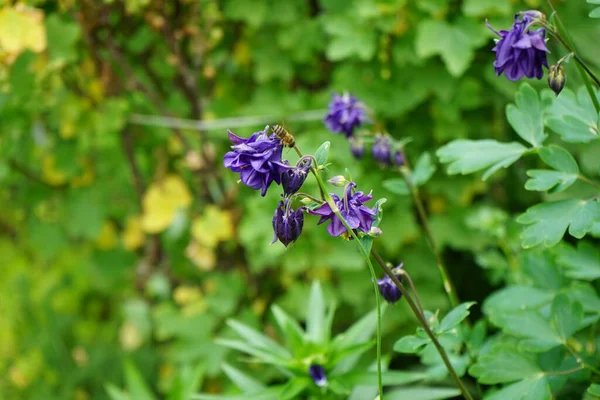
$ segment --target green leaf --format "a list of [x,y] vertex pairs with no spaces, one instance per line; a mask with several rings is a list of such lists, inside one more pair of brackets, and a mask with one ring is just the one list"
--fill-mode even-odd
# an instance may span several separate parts
[[111,400],[131,400],[127,393],[123,391],[111,383],[107,383],[105,386],[105,390],[106,390]]
[[589,17],[592,18],[600,18],[600,7],[598,7],[594,9],[589,13]]
[[288,383],[284,386],[279,398],[279,399],[284,400],[289,400],[298,398],[298,395],[304,391],[308,386],[312,384],[312,381],[306,377],[294,377],[288,381]]
[[452,310],[443,318],[441,322],[438,331],[435,333],[442,333],[447,331],[453,328],[461,323],[470,314],[469,310],[476,302],[467,302],[459,305]]
[[[432,162],[430,154],[427,151],[420,156],[415,165],[412,176],[413,184],[416,186],[421,186],[429,180],[436,170],[436,166]],[[384,181],[384,187],[386,187]]]
[[579,175],[579,169],[575,160],[570,153],[561,147],[554,145],[540,148],[539,154],[542,160],[548,165],[558,171],[538,170],[531,170],[526,173],[532,178],[526,182],[525,187],[528,190],[546,191],[554,188],[551,193],[557,193],[566,189],[576,181]]
[[326,335],[325,328],[326,308],[325,301],[320,283],[317,281],[313,281],[308,301],[306,326],[307,338],[315,343],[322,343]]
[[[424,372],[402,371],[383,371],[382,376],[383,384],[387,386],[406,384],[419,381],[427,378],[429,376]],[[371,385],[375,386],[377,383],[377,372],[362,372],[354,371],[349,373],[335,376],[335,380],[343,384],[348,387],[352,387],[360,385]]]
[[477,362],[471,367],[470,372],[472,375],[477,377],[479,382],[485,384],[495,384],[509,382],[531,378],[537,378],[542,371],[532,360],[512,348],[504,346],[497,346],[488,353],[481,356]]
[[271,310],[282,333],[285,338],[289,348],[293,353],[304,345],[304,332],[296,320],[289,316],[285,311],[275,304],[272,304]]
[[551,400],[552,397],[548,380],[542,374],[541,376],[529,378],[508,386],[486,398],[486,400],[505,400],[509,399],[532,400]]
[[331,142],[327,141],[326,141],[316,150],[315,154],[315,158],[318,165],[314,167],[316,167],[324,165],[327,163],[329,152]]
[[154,400],[155,398],[151,390],[145,382],[141,375],[139,371],[131,361],[127,360],[125,363],[125,377],[127,385],[128,392],[132,398],[138,400]]
[[540,147],[547,136],[544,132],[543,115],[543,108],[537,93],[528,83],[523,83],[516,94],[515,99],[516,105],[512,104],[507,105],[506,112],[507,120],[520,137],[535,147]]
[[451,24],[442,20],[429,19],[423,21],[418,24],[415,41],[415,47],[418,58],[424,59],[439,54],[444,62],[448,71],[452,76],[457,77],[461,76],[467,69],[471,63],[474,57],[474,51],[478,43],[474,41],[470,28],[461,23]]
[[579,241],[576,249],[566,244],[559,248],[558,253],[557,262],[566,268],[565,274],[569,277],[574,279],[593,280],[600,278],[600,251],[594,246],[586,242]]
[[577,331],[582,328],[581,325],[583,320],[584,314],[583,308],[579,302],[571,302],[567,296],[563,294],[559,294],[555,298],[552,304],[551,311],[551,322],[555,330],[561,338],[565,341],[571,337]]
[[590,394],[594,396],[600,397],[600,384],[592,384],[588,387],[587,392]]
[[64,19],[58,16],[58,14],[52,14],[45,21],[47,36],[48,49],[51,59],[63,62],[70,61],[76,58],[77,54],[75,46],[80,34],[79,26],[74,22],[72,22],[68,19]]
[[576,94],[567,88],[564,89],[559,96],[555,96],[548,91],[545,98],[552,103],[546,108],[546,125],[560,136],[563,141],[575,143],[586,143],[598,138],[598,115],[585,88],[583,86]]
[[471,17],[488,17],[493,14],[508,15],[511,11],[511,7],[510,0],[465,0],[462,4],[462,11],[464,15]]
[[526,213],[517,218],[517,222],[528,226],[521,235],[522,247],[529,248],[543,243],[544,246],[549,247],[556,245],[562,238],[568,228],[569,234],[580,239],[591,229],[595,221],[600,220],[600,206],[596,200],[588,200],[569,199],[539,204],[529,208]]
[[392,178],[382,182],[383,187],[389,191],[395,194],[400,195],[406,195],[410,194],[410,190],[405,182],[402,178]]
[[401,338],[394,344],[393,349],[394,351],[402,353],[416,353],[423,346],[427,344],[431,341],[428,337],[420,337],[413,335],[409,335]]
[[544,318],[536,310],[526,310],[524,311],[517,311],[509,313],[493,314],[489,315],[491,322],[506,332],[514,336],[535,339],[542,342],[538,347],[545,347],[550,348],[563,342],[552,327],[549,321]]
[[484,169],[488,168],[483,177],[484,180],[501,168],[505,168],[509,166],[519,159],[527,149],[518,142],[502,143],[492,140],[456,140],[440,148],[436,153],[442,163],[449,163],[447,171],[449,175],[460,174],[469,174]]
[[271,354],[280,358],[290,358],[291,356],[288,350],[267,336],[248,326],[242,323],[232,319],[227,321],[227,325],[235,331],[236,331],[239,336],[248,343],[248,345],[257,349],[263,350]]
[[168,397],[169,400],[185,400],[190,399],[201,384],[202,378],[206,368],[204,363],[199,363],[194,369],[189,365],[182,366],[181,370],[176,378]]
[[459,389],[448,387],[438,387],[416,386],[412,386],[395,389],[386,394],[385,398],[391,400],[439,400],[457,397],[461,394]]
[[375,54],[377,47],[377,36],[376,31],[362,21],[346,15],[323,18],[324,28],[332,37],[326,49],[326,55],[329,60],[334,61],[338,61],[349,58],[356,57],[364,61],[370,60]]
[[228,364],[224,363],[222,366],[223,371],[234,384],[245,393],[254,393],[262,391],[267,387],[263,383]]
[[539,156],[547,165],[559,171],[568,172],[574,174],[579,174],[579,168],[576,161],[570,153],[562,147],[555,145],[549,145],[551,146],[544,147],[539,150]]
[[537,288],[524,286],[511,285],[496,292],[489,296],[483,303],[483,312],[488,315],[495,313],[499,314],[504,313],[508,313],[512,311],[523,310],[530,308],[535,308],[548,303],[552,300],[552,293]]
[[[375,334],[377,317],[376,310],[373,310],[357,321],[344,332],[335,337],[330,347],[332,351],[337,351],[340,349],[346,348],[355,344],[362,343],[370,339]],[[345,358],[336,365],[331,373],[336,375],[346,373],[351,370],[357,364],[360,355],[355,355]],[[382,305],[382,313],[386,310]]]

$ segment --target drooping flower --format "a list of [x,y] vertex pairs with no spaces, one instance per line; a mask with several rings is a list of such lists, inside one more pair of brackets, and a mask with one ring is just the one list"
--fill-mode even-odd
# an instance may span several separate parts
[[281,174],[290,168],[282,160],[282,147],[280,139],[275,135],[268,135],[268,127],[263,131],[257,132],[247,139],[237,136],[228,130],[229,138],[233,144],[232,150],[225,154],[224,159],[224,166],[230,169],[234,172],[239,172],[242,183],[256,190],[261,189],[261,195],[265,196],[267,190],[271,183],[281,184]]
[[317,364],[311,364],[308,370],[309,375],[315,384],[316,386],[323,387],[328,385],[328,383],[325,370],[321,365]]
[[361,159],[364,155],[365,151],[365,147],[363,141],[360,137],[352,135],[349,139],[351,152],[353,156],[357,159]]
[[[364,233],[368,234],[375,219],[378,211],[377,207],[373,209],[367,207],[363,203],[372,199],[371,193],[365,195],[362,191],[354,192],[356,185],[353,181],[346,186],[344,197],[340,199],[337,194],[330,194],[340,213],[351,229],[358,229]],[[327,230],[330,235],[335,236],[339,236],[347,232],[346,228],[327,203],[325,203],[315,210],[310,210],[308,213],[321,216],[318,225],[330,220]]]
[[[402,298],[402,294],[398,287],[388,275],[386,275],[381,279],[376,281],[381,295],[387,302],[392,304],[396,302]],[[401,283],[402,281],[402,275],[394,273],[398,278]],[[402,264],[400,264],[396,269],[402,268]]]
[[542,65],[548,68],[547,59],[548,50],[545,43],[545,38],[546,32],[543,27],[533,31],[529,29],[529,25],[538,20],[541,21],[546,17],[540,12],[534,10],[515,14],[515,22],[509,31],[504,30],[496,31],[486,22],[488,28],[497,34],[501,38],[496,40],[496,46],[492,49],[496,54],[496,59],[494,63],[495,71],[498,76],[504,73],[507,78],[512,81],[516,81],[524,77],[541,79],[543,75]]
[[391,163],[392,140],[389,136],[380,134],[376,134],[374,142],[372,149],[372,154],[374,159],[380,163],[384,165],[390,165]]
[[553,90],[557,97],[564,87],[566,82],[566,73],[564,67],[561,65],[552,65],[549,70],[548,77],[548,83],[549,87]]
[[301,207],[295,211],[290,207],[289,200],[285,202],[280,201],[275,211],[272,222],[274,233],[274,237],[272,243],[274,243],[278,240],[282,242],[286,247],[297,240],[302,231],[304,219],[303,211],[303,207]]
[[306,179],[311,166],[311,157],[302,157],[298,162],[295,167],[290,168],[283,173],[281,177],[281,183],[285,194],[289,196],[297,192],[301,187]]
[[332,100],[329,105],[329,111],[324,120],[324,122],[328,129],[335,133],[344,133],[346,137],[350,137],[353,135],[355,128],[360,127],[363,122],[368,122],[365,108],[363,103],[358,101],[355,97],[345,92],[343,95],[333,94]]

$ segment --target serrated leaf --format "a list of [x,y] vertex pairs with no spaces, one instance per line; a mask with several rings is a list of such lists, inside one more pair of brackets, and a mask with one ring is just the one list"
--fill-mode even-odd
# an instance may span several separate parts
[[525,173],[532,179],[528,179],[525,184],[525,189],[532,191],[551,191],[551,193],[558,193],[564,191],[574,183],[577,179],[579,175],[559,171],[543,170],[529,170]]
[[561,147],[556,145],[549,145],[551,146],[544,147],[539,150],[539,156],[547,165],[557,170],[574,174],[579,174],[579,168],[573,156],[568,151]]
[[327,163],[330,146],[331,143],[329,141],[325,141],[316,151],[315,154],[315,158],[318,165],[314,167],[316,167],[324,165]]
[[521,235],[522,247],[529,248],[541,244],[547,247],[554,246],[560,241],[567,229],[570,235],[580,239],[592,228],[594,222],[600,219],[600,206],[596,200],[588,200],[569,199],[558,201],[539,204],[529,208],[526,212],[517,218],[517,222],[528,226]]
[[561,339],[552,327],[549,321],[544,318],[536,310],[526,310],[524,311],[517,311],[509,313],[493,314],[489,315],[491,322],[509,334],[519,337],[535,339],[544,343],[543,347],[550,348],[558,344],[562,343]]
[[515,96],[515,104],[509,104],[506,109],[507,120],[520,137],[535,147],[540,147],[547,136],[544,132],[543,115],[543,108],[537,93],[528,83],[523,83]]
[[[429,180],[436,170],[436,166],[432,161],[429,153],[425,152],[420,156],[415,165],[412,175],[412,181],[415,186],[421,186]],[[385,181],[384,186],[385,188]]]
[[545,116],[546,114],[545,124],[556,133],[566,142],[577,143],[586,143],[598,138],[598,115],[585,88],[581,87],[576,94],[567,88],[561,92],[560,96],[554,96],[548,92],[544,99],[551,101],[550,105],[546,109]]
[[539,377],[541,371],[539,367],[529,358],[512,348],[504,346],[498,346],[488,353],[482,355],[474,366],[470,368],[470,373],[478,378],[479,382],[485,384],[492,384],[503,383],[526,379]]
[[461,323],[470,314],[469,310],[476,302],[467,302],[459,305],[452,310],[443,318],[441,322],[438,331],[435,333],[442,333],[447,331],[453,328]]
[[552,397],[548,380],[542,374],[541,376],[526,379],[508,386],[486,398],[486,400],[505,400],[509,399],[532,400],[551,400]]
[[565,245],[558,250],[557,262],[566,268],[565,275],[574,279],[593,280],[600,278],[600,251],[594,246],[581,240],[577,245],[577,249],[565,244]]
[[518,142],[502,143],[492,140],[456,140],[440,148],[436,153],[442,163],[448,163],[447,173],[451,175],[458,174],[468,174],[488,168],[483,177],[484,180],[499,169],[508,167],[520,158],[527,149]]
[[571,302],[567,296],[563,294],[557,295],[552,303],[551,312],[551,322],[555,330],[561,338],[565,341],[581,328],[584,315],[583,308],[579,302]]

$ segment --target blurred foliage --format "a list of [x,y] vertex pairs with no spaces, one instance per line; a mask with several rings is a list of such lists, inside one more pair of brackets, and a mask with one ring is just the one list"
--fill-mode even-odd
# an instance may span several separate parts
[[[305,302],[313,280],[321,280],[325,296],[339,304],[331,334],[339,334],[375,306],[368,273],[352,243],[339,243],[308,218],[302,238],[288,251],[279,244],[268,246],[272,236],[271,219],[278,196],[272,192],[263,200],[220,167],[228,144],[225,130],[200,131],[132,123],[132,114],[211,120],[234,116],[279,115],[325,107],[332,91],[350,90],[383,117],[394,138],[413,138],[406,150],[410,160],[455,138],[486,138],[508,143],[518,138],[505,120],[504,106],[512,101],[517,86],[492,74],[492,33],[485,29],[484,18],[508,27],[516,10],[543,7],[544,1],[474,0],[351,0],[279,1],[269,0],[30,0],[21,2],[0,0],[0,217],[0,344],[0,399],[97,399],[123,394],[119,387],[127,387],[131,398],[176,397],[192,391],[216,393],[237,391],[220,366],[243,369],[267,383],[277,375],[253,363],[241,363],[238,356],[213,341],[233,333],[224,321],[231,316],[274,337],[278,335],[267,310],[275,304],[300,321],[306,318]],[[518,260],[521,252],[516,216],[541,199],[541,194],[524,190],[526,170],[537,162],[528,158],[482,182],[479,175],[448,179],[440,168],[422,190],[434,229],[463,301],[482,301],[496,286],[530,280]],[[312,152],[325,140],[331,140],[331,172],[349,168],[362,189],[388,198],[379,246],[386,259],[406,264],[428,309],[448,308],[434,260],[413,214],[412,203],[381,183],[397,177],[372,162],[355,163],[343,137],[329,135],[319,121],[293,124],[298,146]],[[586,17],[594,7],[582,1],[555,2],[584,59],[597,54],[596,42],[584,39],[600,34],[597,21]],[[414,332],[413,320],[405,306],[389,308],[384,321],[384,348],[390,348],[400,333]],[[585,175],[597,178],[600,145],[575,143],[567,145]],[[583,243],[577,253],[567,245],[559,256],[572,278],[598,276],[597,268],[584,269],[575,260],[591,252]],[[416,360],[394,356],[390,365],[405,367]],[[569,85],[578,81],[573,66],[568,64]],[[235,131],[245,136],[262,126],[248,126]]]

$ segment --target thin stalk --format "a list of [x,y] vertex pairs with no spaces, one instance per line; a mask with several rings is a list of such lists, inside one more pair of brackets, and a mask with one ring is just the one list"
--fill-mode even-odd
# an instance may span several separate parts
[[549,376],[558,376],[569,375],[569,374],[577,372],[585,368],[581,365],[579,366],[568,370],[562,371],[552,371],[544,372],[544,375]]
[[421,303],[420,298],[416,289],[416,287],[413,282],[409,274],[404,270],[400,270],[400,274],[407,279],[408,282],[412,292],[415,298],[416,303],[420,311],[424,318],[424,310]]
[[471,395],[462,382],[460,378],[454,369],[443,346],[440,344],[435,335],[430,329],[429,324],[424,315],[420,313],[415,301],[411,297],[408,291],[393,272],[382,258],[375,250],[371,252],[381,267],[399,289],[411,309],[423,327],[426,333],[434,344],[452,378],[461,391],[464,398],[468,400],[473,400]]
[[[373,266],[370,261],[368,253],[352,229],[348,225],[346,221],[341,214],[337,206],[327,191],[325,184],[318,172],[317,167],[313,165],[311,167],[311,172],[314,176],[318,184],[321,196],[328,203],[332,210],[339,218],[358,244],[362,251],[368,263],[376,299],[376,311],[377,315],[376,336],[377,368],[377,376],[379,396],[380,400],[383,400],[383,392],[382,369],[381,361],[382,357],[382,334],[381,299],[379,289],[377,283],[377,277]],[[294,149],[298,155],[302,158],[302,153],[298,147],[294,145]]]
[[576,52],[572,41],[568,38],[568,34],[562,21],[555,9],[551,1],[547,0],[547,4],[556,16],[557,28],[566,33],[564,38],[561,33],[555,30],[549,30],[561,43],[568,51],[574,54],[573,58],[577,61],[576,66],[583,80],[589,95],[595,108],[597,113],[600,113],[600,103],[594,91],[590,81],[590,77],[600,88],[600,80],[591,70]]
[[417,189],[413,183],[411,178],[413,174],[408,163],[399,169],[404,180],[411,193],[414,202],[417,209],[418,215],[429,244],[436,259],[436,263],[441,276],[442,277],[444,289],[447,294],[453,308],[458,306],[460,302],[457,295],[456,290],[451,280],[447,269],[433,235],[429,222],[428,217]]
[[596,187],[594,188],[600,189],[600,184],[599,184],[584,176],[580,174],[577,177],[577,179],[581,180],[581,181],[586,183],[590,185]]
[[600,370],[599,370],[593,366],[584,361],[579,355],[569,344],[565,343],[564,344],[567,349],[580,365],[584,368],[588,369],[598,375],[600,375]]

